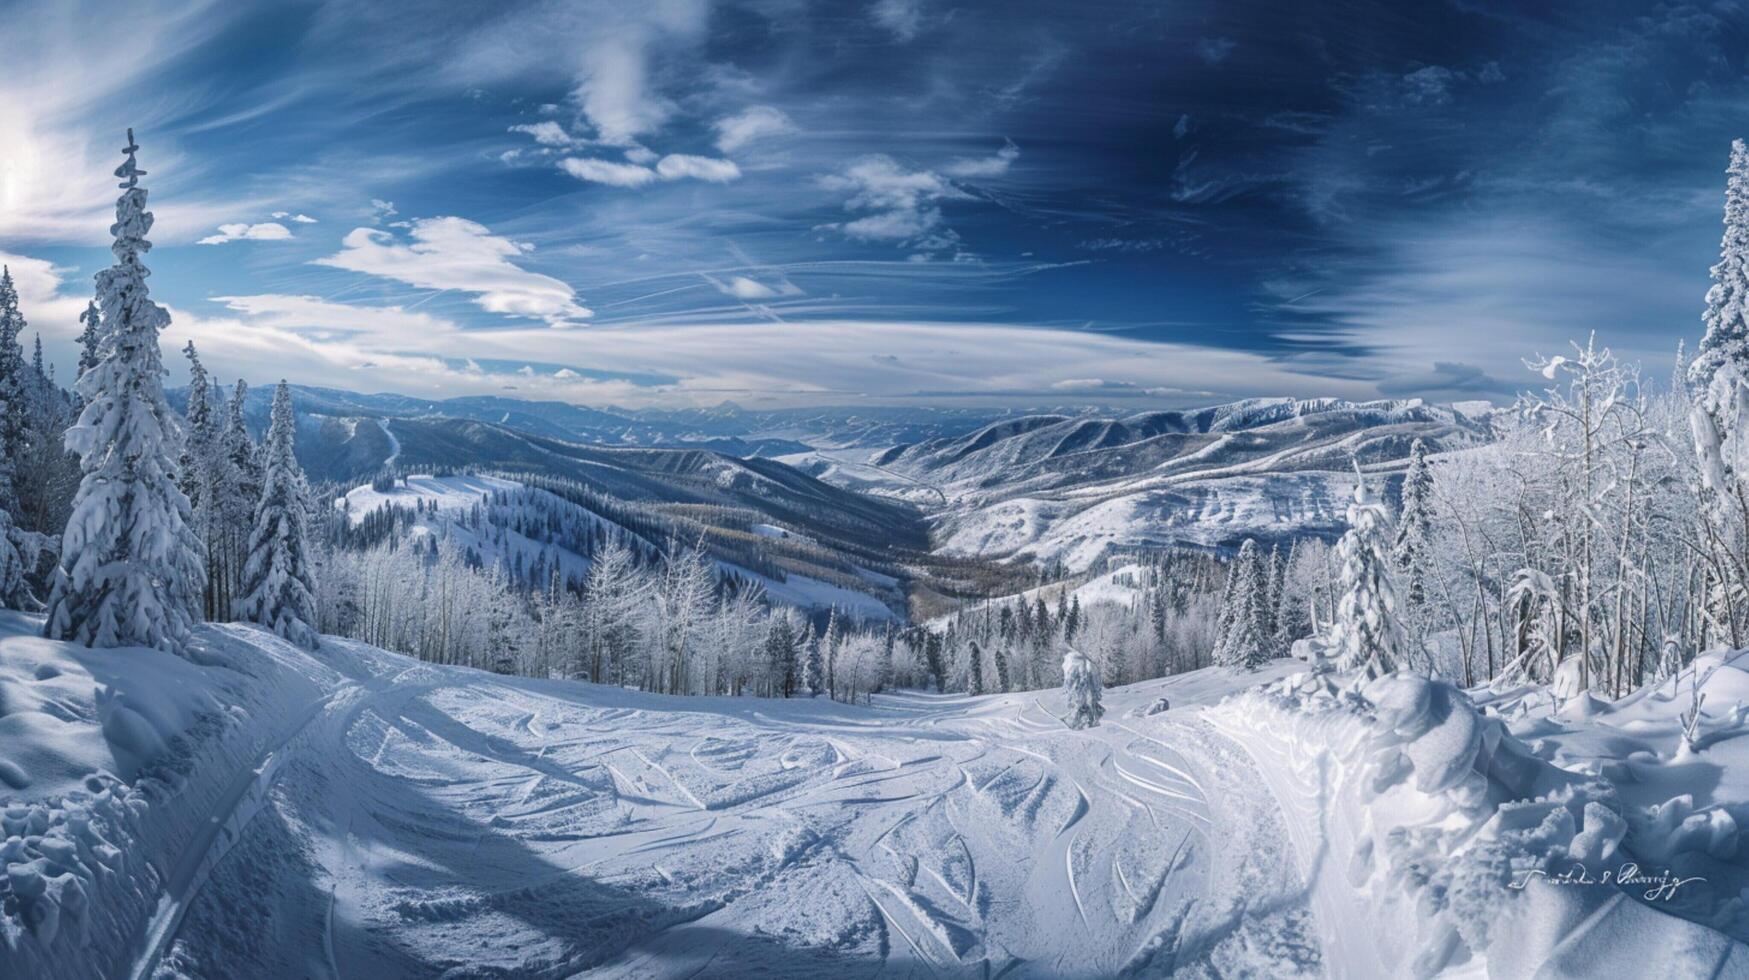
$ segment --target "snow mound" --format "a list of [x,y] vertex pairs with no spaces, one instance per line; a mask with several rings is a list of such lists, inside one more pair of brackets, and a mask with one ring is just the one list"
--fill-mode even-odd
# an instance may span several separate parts
[[276,743],[294,710],[312,703],[339,678],[331,669],[281,641],[247,627],[201,627],[186,657],[143,648],[94,649],[40,638],[41,618],[0,612],[0,977],[89,977],[118,975],[145,942],[148,922],[162,911],[183,857],[199,858],[197,845],[230,785],[251,772],[263,745]]
[[[1623,844],[1630,825],[1611,782],[1551,765],[1452,685],[1400,672],[1358,688],[1340,686],[1325,674],[1303,674],[1236,696],[1205,713],[1211,724],[1245,746],[1288,816],[1287,827],[1311,893],[1328,960],[1353,977],[1423,977],[1484,970],[1491,976],[1586,976],[1627,955],[1646,976],[1749,976],[1749,949],[1719,932],[1665,913],[1640,883],[1613,883],[1624,864],[1643,860],[1650,875],[1650,855],[1631,853]],[[1689,826],[1692,816],[1679,806],[1661,821],[1672,828]],[[1709,818],[1689,833],[1713,841],[1718,830]]]

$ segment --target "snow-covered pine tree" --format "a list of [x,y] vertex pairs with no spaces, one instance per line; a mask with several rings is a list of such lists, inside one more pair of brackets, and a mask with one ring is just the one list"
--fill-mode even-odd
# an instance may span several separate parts
[[1223,597],[1225,631],[1218,644],[1220,655],[1216,662],[1226,666],[1247,669],[1255,669],[1270,660],[1272,635],[1269,628],[1268,601],[1268,572],[1260,549],[1254,539],[1246,539],[1242,544],[1231,575],[1229,592]]
[[278,635],[307,649],[316,649],[320,642],[316,627],[315,591],[307,525],[306,481],[295,457],[295,423],[288,384],[282,380],[275,392],[271,422],[265,448],[266,466],[263,491],[255,511],[236,614],[239,619],[260,624]]
[[815,697],[824,692],[825,686],[822,647],[824,639],[814,642],[804,642],[803,684],[807,687],[810,697]]
[[204,485],[210,477],[210,459],[216,438],[212,408],[211,386],[208,373],[201,362],[193,340],[189,340],[182,351],[189,361],[189,381],[186,410],[187,436],[179,462],[179,483],[198,518],[205,504]]
[[8,267],[0,266],[0,508],[14,513],[18,508],[16,467],[26,454],[28,391],[27,368],[19,338],[26,323],[19,309],[17,292]]
[[1338,544],[1342,593],[1338,604],[1329,645],[1340,671],[1363,670],[1368,678],[1390,673],[1404,663],[1407,645],[1399,611],[1388,546],[1393,536],[1390,517],[1383,503],[1373,496],[1358,473],[1354,499],[1346,512],[1350,527]]
[[1241,565],[1236,557],[1226,567],[1226,583],[1221,590],[1221,605],[1214,615],[1214,651],[1210,651],[1209,660],[1215,663],[1230,663],[1231,659],[1226,652],[1233,630],[1233,622],[1244,605],[1238,601],[1238,579]]
[[65,431],[73,422],[75,402],[54,383],[52,366],[44,364],[40,333],[36,336],[31,366],[25,371],[26,427],[23,456],[14,462],[14,490],[19,509],[12,514],[20,532],[31,532],[32,547],[21,547],[21,551],[35,551],[37,545],[53,547],[44,536],[57,536],[64,529],[80,476],[78,458],[67,452],[62,442]]
[[1431,556],[1432,507],[1432,477],[1427,461],[1427,451],[1423,441],[1418,437],[1412,444],[1409,467],[1405,475],[1401,493],[1401,504],[1392,554],[1397,569],[1404,577],[1404,598],[1409,612],[1425,604],[1427,564]]
[[114,172],[122,181],[112,233],[116,264],[95,277],[104,315],[102,358],[78,380],[78,390],[87,403],[78,421],[65,435],[67,448],[80,455],[83,475],[65,533],[45,628],[48,637],[104,647],[136,645],[173,650],[198,619],[204,576],[186,498],[175,484],[174,468],[181,441],[180,423],[164,398],[159,332],[169,321],[168,312],[150,300],[142,257],[151,246],[145,237],[152,225],[130,129],[124,163]]
[[1097,726],[1104,712],[1101,702],[1102,687],[1098,669],[1084,654],[1072,647],[1067,647],[1063,662],[1064,691],[1069,712],[1065,722],[1072,729],[1085,729]]
[[787,698],[794,694],[796,685],[795,668],[795,650],[796,634],[788,615],[774,610],[768,618],[766,635],[763,648],[767,668],[770,673],[773,692]]
[[16,292],[8,269],[0,272],[0,605],[10,608],[24,608],[35,604],[26,581],[27,570],[19,546],[19,538],[13,515],[19,508],[18,467],[26,449],[22,425],[14,431],[11,420],[24,418],[27,400],[22,353],[16,338],[25,323],[18,310]]
[[982,662],[982,651],[977,641],[973,640],[969,642],[968,659],[968,693],[974,695],[980,695],[984,693],[984,686]]
[[102,335],[101,316],[97,303],[93,300],[89,302],[85,311],[81,313],[79,320],[84,325],[78,340],[80,347],[80,355],[78,365],[78,374],[82,375],[96,366],[101,359],[101,339]]
[[240,378],[226,407],[225,423],[218,434],[213,461],[213,498],[210,505],[216,530],[213,539],[212,565],[220,572],[220,582],[216,592],[216,605],[221,619],[230,615],[237,599],[243,594],[242,571],[248,555],[248,537],[255,511],[262,494],[264,474],[259,450],[248,432],[245,419],[248,386]]
[[1281,639],[1283,603],[1286,584],[1286,561],[1278,542],[1273,545],[1268,556],[1264,561],[1265,581],[1264,624],[1266,644],[1285,654],[1286,643]]
[[517,599],[502,562],[495,565],[487,581],[482,600],[485,607],[485,652],[488,669],[495,673],[509,676],[518,673],[520,645],[515,631]]
[[1725,231],[1721,242],[1719,262],[1710,269],[1714,283],[1707,293],[1706,330],[1688,370],[1691,387],[1715,422],[1722,426],[1732,421],[1727,418],[1738,381],[1749,381],[1749,145],[1740,139],[1733,141],[1729,163],[1724,218]]

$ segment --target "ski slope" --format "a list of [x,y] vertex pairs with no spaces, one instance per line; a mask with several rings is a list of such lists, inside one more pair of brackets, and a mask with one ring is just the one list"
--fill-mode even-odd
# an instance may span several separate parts
[[[1058,691],[976,697],[897,693],[855,707],[827,701],[667,697],[575,682],[509,678],[425,663],[333,637],[311,655],[247,627],[202,627],[187,659],[145,650],[91,651],[35,638],[36,617],[0,614],[0,748],[9,787],[0,793],[0,976],[201,978],[507,976],[693,977],[1518,976],[1584,976],[1598,958],[1646,963],[1652,975],[1747,976],[1730,814],[1745,784],[1736,716],[1709,718],[1706,757],[1660,765],[1650,752],[1668,733],[1664,702],[1646,700],[1561,721],[1513,707],[1529,743],[1459,703],[1449,688],[1400,674],[1358,692],[1302,675],[1290,660],[1248,675],[1214,669],[1107,691],[1105,722],[1089,732],[1064,728]],[[1586,849],[1607,859],[1613,845],[1718,883],[1678,904],[1631,900],[1627,891],[1540,888],[1519,894],[1490,884],[1499,859],[1554,868]],[[1545,759],[1587,756],[1640,730],[1654,731],[1627,796],[1651,801],[1687,786],[1691,805],[1615,819],[1595,807],[1616,790]],[[1721,695],[1749,689],[1749,672],[1714,658],[1701,686]],[[1715,765],[1713,786],[1667,779]]]
[[[1255,781],[1237,748],[1185,712],[1143,719],[1115,717],[1093,733],[1068,732],[1054,716],[1056,696],[877,698],[872,709],[808,700],[667,699],[588,685],[514,680],[425,665],[336,640],[329,656],[351,659],[363,680],[324,702],[318,717],[286,745],[266,802],[215,866],[155,968],[176,976],[432,976],[447,970],[539,976],[818,976],[829,969],[854,975],[1107,976],[1128,967],[1204,964],[1211,973],[1318,974],[1317,954],[1274,809],[1254,807],[1244,788]],[[1138,686],[1111,699],[1114,714],[1162,695],[1193,699],[1232,688],[1231,679],[1202,677]]]

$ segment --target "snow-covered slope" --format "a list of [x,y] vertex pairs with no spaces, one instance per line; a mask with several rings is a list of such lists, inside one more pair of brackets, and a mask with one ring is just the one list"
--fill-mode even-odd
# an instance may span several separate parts
[[933,511],[936,545],[949,553],[1060,562],[1071,571],[1085,569],[1113,549],[1187,544],[1223,548],[1245,538],[1338,534],[1355,464],[1382,477],[1402,468],[1414,439],[1424,438],[1435,453],[1466,447],[1487,439],[1486,423],[1418,400],[1353,403],[1334,400],[1257,399],[1198,410],[1155,412],[1119,418],[1044,415],[1002,420],[959,438],[931,440],[874,453],[818,453],[783,458],[824,479],[899,498]]
[[[1205,715],[1215,728],[1244,746],[1270,794],[1288,814],[1285,824],[1315,913],[1319,945],[1344,977],[1389,978],[1448,974],[1499,977],[1591,977],[1626,970],[1648,976],[1749,977],[1749,916],[1745,916],[1736,820],[1749,783],[1743,747],[1724,749],[1706,761],[1668,755],[1678,744],[1675,709],[1648,706],[1645,693],[1610,708],[1591,701],[1564,724],[1536,717],[1526,700],[1547,700],[1546,688],[1484,698],[1518,716],[1517,735],[1494,710],[1479,711],[1468,697],[1448,684],[1399,673],[1353,688],[1316,675],[1300,675],[1227,701]],[[1715,692],[1745,693],[1749,676],[1713,656],[1696,663]],[[1605,748],[1605,759],[1571,764],[1576,753],[1527,734],[1564,734],[1575,745]],[[1739,709],[1723,727],[1723,740],[1747,735]]]
[[[1284,660],[1254,675],[1214,669],[1107,691],[1104,724],[1086,732],[1065,728],[1059,692],[970,697],[893,694],[856,707],[812,699],[678,698],[430,665],[343,640],[306,654],[250,628],[201,628],[190,661],[139,649],[95,652],[35,639],[36,618],[0,615],[0,714],[10,775],[0,795],[0,976],[67,977],[607,976],[624,977],[877,975],[1092,977],[1123,975],[1404,977],[1417,975],[1596,976],[1627,963],[1654,976],[1745,976],[1735,812],[1745,799],[1735,711],[1702,725],[1715,739],[1681,759],[1629,758],[1598,775],[1559,768],[1615,740],[1656,748],[1669,734],[1657,694],[1561,720],[1538,714],[1531,691],[1498,702],[1548,736],[1525,742],[1446,687],[1393,677],[1353,694],[1312,680],[1281,681],[1300,666]],[[1704,903],[1687,907],[1634,896],[1641,886],[1504,885],[1515,871],[1627,856],[1716,882]],[[1747,687],[1733,660],[1709,659],[1699,686],[1721,697]],[[1643,818],[1632,801],[1678,790],[1693,800]],[[1259,681],[1276,688],[1207,707]]]
[[[520,568],[559,568],[573,582],[581,583],[590,565],[590,556],[577,550],[580,541],[587,544],[589,531],[605,526],[652,549],[668,543],[640,527],[627,527],[549,491],[496,476],[414,474],[401,479],[391,489],[379,490],[370,485],[356,487],[335,503],[357,524],[371,513],[388,506],[417,511],[413,534],[439,534],[452,538],[460,549],[491,565],[503,561]],[[733,560],[733,552],[704,539],[722,573],[759,583],[770,600],[806,610],[834,610],[862,620],[893,620],[905,601],[895,579],[846,561],[839,565],[819,564],[819,575],[804,574],[809,564],[798,562],[751,567]],[[775,525],[762,523],[749,526],[741,535],[781,556],[785,548],[807,549],[814,563],[828,562],[831,553],[808,536]],[[487,512],[486,526],[477,527],[459,519],[478,505],[502,499]],[[835,582],[822,577],[836,571]]]

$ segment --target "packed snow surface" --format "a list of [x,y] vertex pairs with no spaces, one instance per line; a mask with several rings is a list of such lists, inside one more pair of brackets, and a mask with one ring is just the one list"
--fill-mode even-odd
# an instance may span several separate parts
[[[0,616],[0,714],[10,775],[0,800],[0,976],[281,977],[575,976],[1235,976],[1596,975],[1600,955],[1666,976],[1745,976],[1734,810],[1745,798],[1731,711],[1707,717],[1708,744],[1678,760],[1658,758],[1672,699],[1538,709],[1533,692],[1503,692],[1486,714],[1453,687],[1405,675],[1345,688],[1281,660],[1254,674],[1215,669],[1108,690],[1099,728],[1067,730],[1060,691],[975,697],[897,692],[854,707],[817,699],[681,698],[435,666],[332,637],[312,655],[248,627],[201,628],[188,660],[146,650],[90,651],[36,639],[37,618]],[[1625,855],[1714,877],[1703,904],[1669,909],[1616,889],[1499,888],[1499,875],[1571,859],[1615,862]],[[1700,686],[1716,697],[1749,696],[1748,675],[1716,657]],[[1631,765],[1585,764],[1615,737],[1648,750]]]
[[[84,922],[93,902],[63,903],[55,937],[20,927],[11,956],[46,975],[427,977],[444,973],[567,976],[587,968],[606,976],[883,974],[1106,976],[1128,967],[1315,976],[1319,956],[1274,807],[1255,806],[1243,753],[1184,708],[1142,718],[1138,709],[1160,697],[1195,706],[1259,678],[1211,672],[1109,691],[1107,724],[1085,733],[1065,729],[1057,692],[987,697],[892,695],[858,707],[817,700],[668,698],[579,683],[504,678],[426,664],[334,638],[307,655],[247,629],[205,630],[201,642],[224,653],[199,689],[230,688],[245,705],[282,686],[286,708],[271,719],[215,707],[215,727],[159,749],[153,763],[170,770],[206,742],[234,741],[251,749],[197,777],[219,785],[196,800],[171,789],[140,806],[184,828],[161,838],[110,831],[133,864],[90,873],[90,895],[127,886],[139,899],[99,930]],[[41,800],[61,817],[84,798],[58,781],[50,794],[13,791],[7,814]],[[23,636],[34,621],[14,616],[0,653],[43,642]],[[108,679],[125,691],[162,656],[137,653],[141,666]],[[27,852],[45,828],[19,827],[9,849]],[[38,868],[50,879],[65,853]]]

